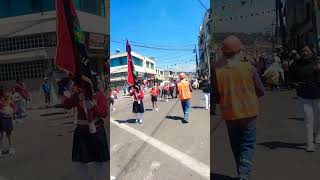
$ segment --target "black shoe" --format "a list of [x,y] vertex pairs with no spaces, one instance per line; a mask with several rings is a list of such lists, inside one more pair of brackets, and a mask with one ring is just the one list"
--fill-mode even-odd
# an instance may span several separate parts
[[185,119],[181,121],[183,122],[182,123],[186,124],[187,123],[189,122]]

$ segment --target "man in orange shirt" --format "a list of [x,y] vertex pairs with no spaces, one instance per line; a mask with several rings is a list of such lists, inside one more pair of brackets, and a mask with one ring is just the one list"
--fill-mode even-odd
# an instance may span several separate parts
[[182,108],[183,109],[184,117],[182,122],[184,123],[188,123],[189,114],[190,104],[191,95],[192,89],[190,84],[189,81],[186,80],[186,75],[183,73],[182,73],[179,75],[180,81],[177,85],[178,90],[179,94],[179,98],[181,102]]
[[223,120],[225,120],[228,131],[229,139],[236,163],[238,175],[240,180],[250,180],[253,163],[253,157],[256,141],[256,127],[255,122],[259,113],[258,105],[259,107],[258,97],[263,96],[264,94],[264,88],[257,72],[253,66],[250,63],[242,61],[241,50],[242,43],[236,36],[229,36],[222,42],[223,59],[215,70],[216,76],[216,80],[218,92],[214,94],[220,106],[221,116]]

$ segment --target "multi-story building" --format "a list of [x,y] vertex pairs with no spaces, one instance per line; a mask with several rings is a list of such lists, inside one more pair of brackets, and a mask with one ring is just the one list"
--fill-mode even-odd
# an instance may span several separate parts
[[160,69],[156,68],[156,80],[157,82],[161,82],[164,81],[164,71]]
[[212,14],[210,8],[205,14],[203,24],[200,28],[199,36],[198,37],[199,57],[199,68],[198,66],[199,74],[200,76],[207,75],[211,74],[210,73],[210,61],[213,57],[213,50],[211,47],[211,40],[210,42],[211,36],[212,19]]
[[[23,79],[28,82],[37,79],[41,79],[46,76],[50,78],[54,78],[55,72],[60,72],[54,64],[56,44],[56,21],[55,0],[0,0],[0,81],[10,82],[18,78]],[[86,43],[88,48],[89,56],[92,60],[92,69],[97,72],[102,72],[105,63],[108,56],[109,43],[109,16],[106,5],[110,0],[74,0],[75,5],[81,26],[85,32],[86,36]]]
[[[126,52],[122,53],[119,52],[110,56],[110,80],[111,86],[122,86],[126,83],[128,74],[127,73],[127,54]],[[155,63],[154,59],[143,56],[135,52],[131,52],[136,71],[137,71],[139,80],[147,80],[150,82],[154,82],[156,75],[156,70]]]
[[287,35],[287,43],[289,49],[295,49],[299,50],[305,45],[312,45],[316,48],[319,54],[319,37],[320,33],[318,33],[320,26],[319,17],[319,5],[316,5],[317,1],[311,0],[291,0],[286,2],[286,8],[285,15],[286,19]]
[[166,70],[164,72],[164,81],[167,81],[172,82],[178,79],[178,72],[174,71]]

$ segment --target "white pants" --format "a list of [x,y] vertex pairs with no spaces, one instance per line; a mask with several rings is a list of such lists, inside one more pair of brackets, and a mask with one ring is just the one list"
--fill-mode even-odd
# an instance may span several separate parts
[[313,144],[314,138],[314,132],[315,130],[317,140],[319,137],[320,139],[320,99],[307,99],[299,98],[301,105],[302,103],[304,114],[304,118],[306,131],[307,139],[307,144],[308,146],[312,144]]
[[[89,175],[89,169],[88,164],[82,163],[75,163],[76,170],[78,177],[79,180],[90,180],[94,179]],[[96,162],[94,163],[95,167],[95,174],[96,180],[106,180],[107,178],[107,168],[106,163],[100,162]]]
[[141,119],[141,121],[143,117],[143,113],[136,113],[136,119]]
[[205,105],[206,109],[209,109],[210,105],[210,93],[204,93],[205,101]]

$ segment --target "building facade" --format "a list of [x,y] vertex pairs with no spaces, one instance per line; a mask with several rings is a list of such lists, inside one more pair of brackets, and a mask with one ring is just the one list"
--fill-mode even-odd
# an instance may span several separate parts
[[[55,58],[56,40],[56,21],[55,0],[1,0],[0,6],[0,81],[12,81],[18,78],[26,80],[35,79],[41,79],[46,76],[53,79],[56,74],[64,74],[56,67],[54,62]],[[109,16],[106,4],[109,3],[109,0],[74,0],[81,27],[85,31],[86,37],[86,43],[88,48],[89,56],[92,61],[92,69],[97,72],[103,72],[106,60],[109,55],[109,39],[110,35],[109,30]]]
[[[110,56],[110,80],[111,86],[123,86],[127,81],[127,53],[125,52],[123,53],[117,53]],[[156,68],[154,59],[143,56],[135,52],[131,52],[136,71],[137,71],[138,75],[138,79],[141,81],[146,79],[150,82],[154,82],[154,81],[156,77]]]
[[291,0],[286,2],[286,8],[285,15],[286,19],[287,35],[287,44],[289,49],[295,49],[299,50],[305,45],[312,45],[317,51],[319,54],[319,35],[318,30],[320,25],[319,18],[319,3],[317,6],[317,1],[311,0]]
[[213,16],[212,17],[211,9],[205,12],[203,24],[200,28],[198,39],[199,55],[199,68],[198,66],[199,74],[200,76],[209,75],[210,73],[210,62],[213,57],[213,50],[211,47],[211,36]]
[[157,82],[161,82],[164,81],[164,71],[160,69],[156,68],[156,80]]

